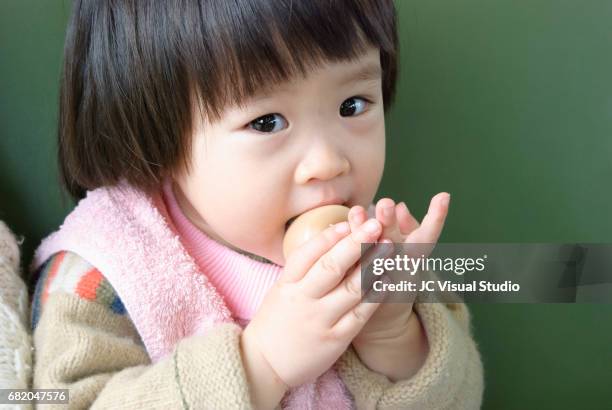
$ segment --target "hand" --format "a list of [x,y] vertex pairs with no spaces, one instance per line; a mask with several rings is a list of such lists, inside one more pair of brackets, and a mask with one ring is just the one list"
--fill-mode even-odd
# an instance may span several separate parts
[[[446,193],[439,193],[432,198],[428,211],[421,224],[412,216],[403,202],[397,205],[389,198],[380,199],[377,203],[375,209],[369,209],[383,226],[380,241],[390,241],[395,243],[420,244],[432,244],[431,252],[441,233],[448,211],[450,195]],[[410,329],[414,329],[410,322],[413,303],[383,303],[376,311],[355,339],[360,346],[366,346],[369,340],[376,340],[400,338]],[[367,217],[366,212],[362,206],[353,206],[349,213],[349,223],[352,230],[357,230]]]
[[360,264],[354,266],[361,256],[361,243],[374,243],[382,231],[382,226],[375,218],[369,221],[374,228],[374,232],[366,232],[365,227],[369,224],[363,224],[351,232],[349,224],[345,222],[336,225],[344,228],[344,232],[339,232],[333,227],[328,228],[292,252],[288,258],[282,275],[266,295],[255,316],[244,330],[244,341],[256,348],[278,377],[290,388],[313,380],[329,369],[346,349],[378,307],[380,303],[362,303]]

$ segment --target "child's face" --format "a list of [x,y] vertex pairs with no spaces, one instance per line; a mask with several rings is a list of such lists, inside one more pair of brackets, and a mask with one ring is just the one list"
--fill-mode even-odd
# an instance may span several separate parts
[[348,206],[361,205],[367,209],[377,190],[383,172],[385,156],[385,135],[379,53],[378,49],[372,48],[359,59],[348,63],[331,63],[309,73],[306,78],[297,78],[250,100],[242,107],[227,107],[219,122],[208,123],[198,115],[193,138],[192,169],[189,174],[177,175],[175,190],[180,204],[189,219],[211,237],[235,249],[262,256],[284,267],[282,244],[287,220],[327,201],[337,201]]

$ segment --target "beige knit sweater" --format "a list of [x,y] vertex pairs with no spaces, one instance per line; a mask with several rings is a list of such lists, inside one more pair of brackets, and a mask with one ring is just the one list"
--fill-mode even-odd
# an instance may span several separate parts
[[[155,409],[251,409],[249,388],[242,363],[239,344],[241,328],[233,324],[217,325],[208,335],[187,337],[178,343],[172,355],[152,365],[128,314],[115,314],[107,304],[85,299],[70,291],[69,283],[51,285],[34,333],[35,358],[34,388],[66,388],[70,390],[70,408]],[[469,314],[464,304],[419,304],[416,308],[426,331],[430,347],[429,354],[422,368],[412,378],[392,383],[388,378],[365,367],[351,346],[338,360],[340,376],[352,394],[358,409],[474,409],[480,407],[483,391],[483,368],[477,348],[471,335]],[[61,265],[74,272],[58,272],[55,280],[69,282],[79,271],[92,268],[76,254],[69,254],[74,262]]]

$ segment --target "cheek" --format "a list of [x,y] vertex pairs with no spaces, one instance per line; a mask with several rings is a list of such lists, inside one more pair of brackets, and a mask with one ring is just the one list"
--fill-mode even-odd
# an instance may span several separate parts
[[208,231],[235,246],[248,250],[254,248],[254,244],[271,242],[272,236],[277,236],[278,226],[284,225],[283,217],[286,213],[282,207],[284,203],[281,184],[278,180],[279,170],[272,167],[265,167],[269,162],[269,156],[258,155],[243,144],[209,130],[209,138],[195,140],[191,173],[183,182],[188,192],[188,198],[197,213],[204,230]]
[[360,152],[363,156],[363,160],[368,163],[368,166],[371,166],[373,171],[384,166],[385,152],[385,132],[384,121],[379,121],[365,128],[362,136],[364,143],[359,145]]
[[282,188],[275,183],[273,178],[276,173],[271,169],[272,175],[266,175],[266,170],[260,168],[259,172],[245,170],[244,165],[216,170],[212,175],[223,175],[223,178],[207,177],[201,176],[201,183],[204,188],[199,199],[198,208],[208,224],[221,234],[228,236],[227,240],[234,242],[238,240],[238,236],[262,239],[271,233],[274,228],[279,224],[284,214]]
[[[217,212],[213,227],[224,240],[241,249],[257,254],[269,257],[268,252],[279,240],[284,222],[282,210],[274,206],[274,198],[268,198],[244,188],[240,195],[241,203],[236,203],[231,207],[219,203],[220,207]],[[276,202],[281,203],[280,197]],[[250,197],[245,197],[250,193]]]
[[353,157],[356,164],[355,169],[355,175],[356,181],[359,187],[357,202],[364,204],[371,202],[378,188],[383,174],[385,161],[385,134],[384,117],[377,121],[364,122],[358,129],[358,137],[362,143],[354,145]]

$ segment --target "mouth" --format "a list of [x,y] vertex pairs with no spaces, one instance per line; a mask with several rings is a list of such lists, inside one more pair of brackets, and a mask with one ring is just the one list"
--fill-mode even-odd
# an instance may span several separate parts
[[350,208],[351,206],[348,201],[343,202],[335,201],[329,201],[329,203],[323,203],[307,210],[303,211],[303,212],[292,217],[286,222],[285,227],[285,231],[287,231],[290,226],[298,217],[307,212],[311,210],[322,206],[329,205],[341,205]]

